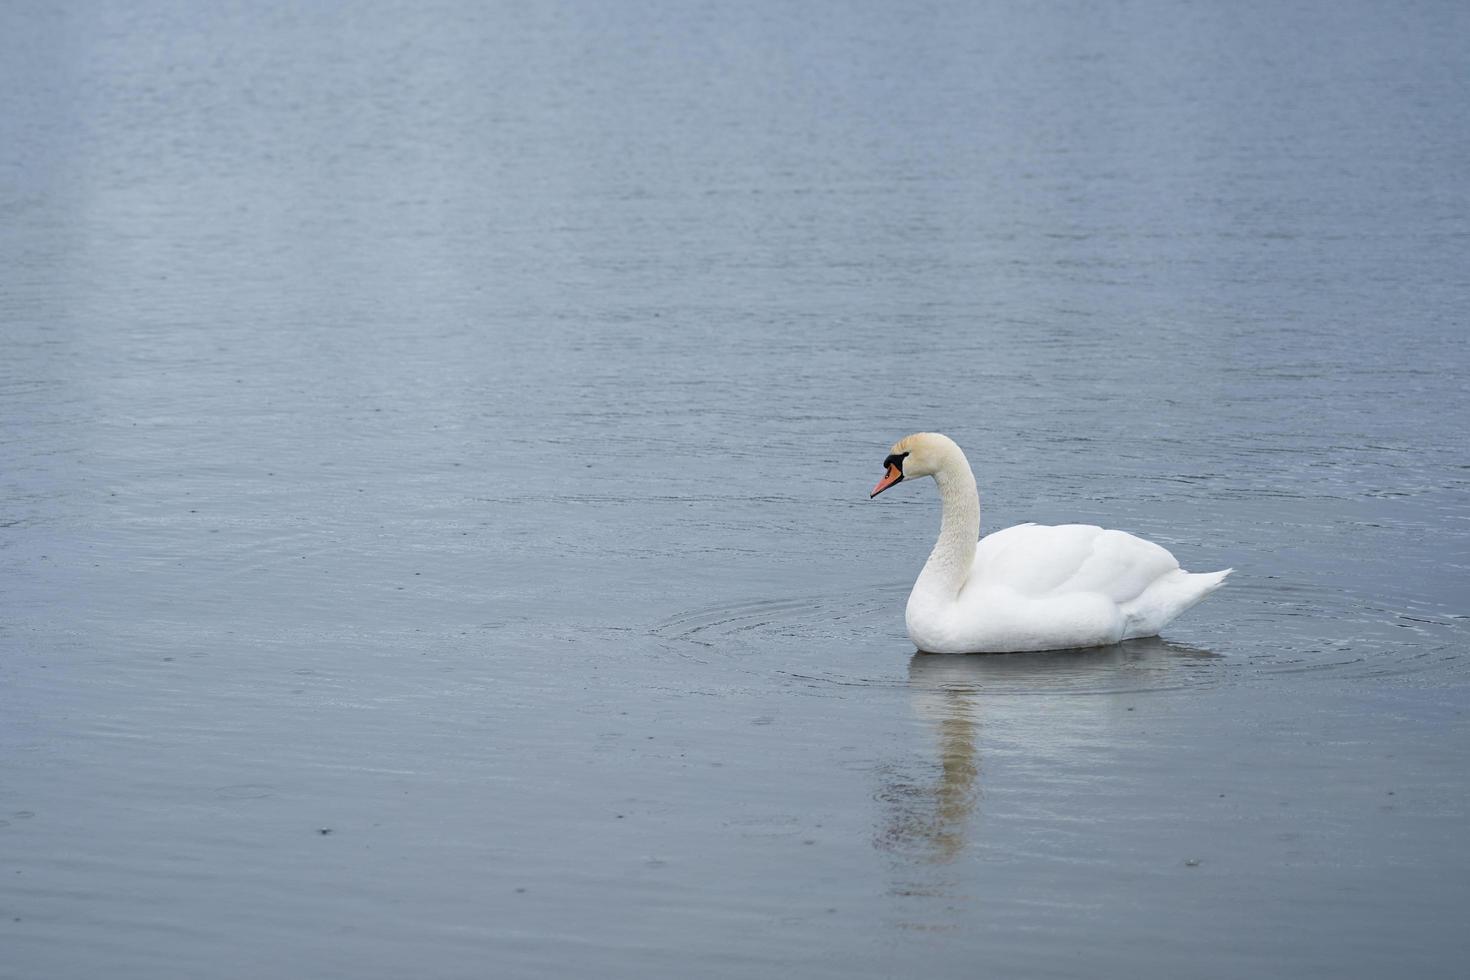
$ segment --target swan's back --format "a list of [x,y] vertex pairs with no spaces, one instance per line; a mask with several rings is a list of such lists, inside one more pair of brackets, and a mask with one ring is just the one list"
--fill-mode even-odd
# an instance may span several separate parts
[[990,534],[979,541],[965,589],[1005,587],[1027,598],[1036,599],[1079,593],[1094,593],[1120,605],[1136,598],[1163,576],[1180,568],[1177,560],[1163,547],[1122,531],[1081,524],[1057,525],[1022,524]]

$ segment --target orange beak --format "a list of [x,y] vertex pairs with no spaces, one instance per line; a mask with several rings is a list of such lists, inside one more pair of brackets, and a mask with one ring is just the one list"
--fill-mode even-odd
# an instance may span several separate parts
[[897,467],[891,464],[887,468],[886,475],[881,479],[870,494],[871,499],[903,479],[903,472]]

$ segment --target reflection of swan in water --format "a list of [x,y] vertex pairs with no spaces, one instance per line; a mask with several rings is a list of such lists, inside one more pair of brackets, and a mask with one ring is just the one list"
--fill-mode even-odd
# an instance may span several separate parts
[[915,778],[908,767],[897,765],[885,768],[879,798],[890,808],[876,842],[883,849],[903,853],[933,863],[949,863],[964,851],[969,821],[978,800],[979,761],[975,736],[977,721],[973,693],[963,690],[945,690],[925,693],[930,702],[918,712],[936,724],[939,746],[939,767],[923,766],[927,772]]
[[888,806],[875,843],[881,848],[929,865],[952,863],[965,852],[980,794],[982,748],[1004,754],[1019,769],[1070,761],[1078,748],[1105,746],[1108,731],[1143,691],[1186,684],[1188,675],[1207,668],[1217,654],[1151,637],[1095,649],[1000,655],[913,655],[909,669],[910,699],[916,716],[930,725],[937,741],[938,765],[928,760],[884,766],[878,798]]

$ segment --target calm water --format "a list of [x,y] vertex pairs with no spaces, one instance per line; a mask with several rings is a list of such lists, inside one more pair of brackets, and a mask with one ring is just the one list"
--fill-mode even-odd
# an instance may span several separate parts
[[[1461,976],[1470,903],[1470,323],[1470,8],[1462,3],[396,4],[307,5],[4,4],[0,20],[0,975],[19,978],[314,977]],[[939,520],[927,483],[866,499],[891,441],[923,427],[945,430],[970,451],[991,529],[1024,520],[1101,522],[1160,540],[1194,570],[1236,567],[1231,583],[1157,639],[1084,654],[917,658],[903,635],[902,605]]]

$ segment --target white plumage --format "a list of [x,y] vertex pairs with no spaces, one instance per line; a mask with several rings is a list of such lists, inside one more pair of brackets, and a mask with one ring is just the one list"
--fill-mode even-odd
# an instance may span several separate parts
[[939,538],[912,591],[905,611],[909,636],[920,650],[933,653],[1014,652],[1106,645],[1154,634],[1221,585],[1231,570],[1197,574],[1184,571],[1165,548],[1125,532],[1078,524],[1052,526],[1025,524],[1007,528],[979,540],[979,502],[972,471],[962,451],[951,439],[936,433],[918,433],[894,445],[887,476],[874,491],[874,495],[903,480],[933,475],[941,493],[943,516]]

